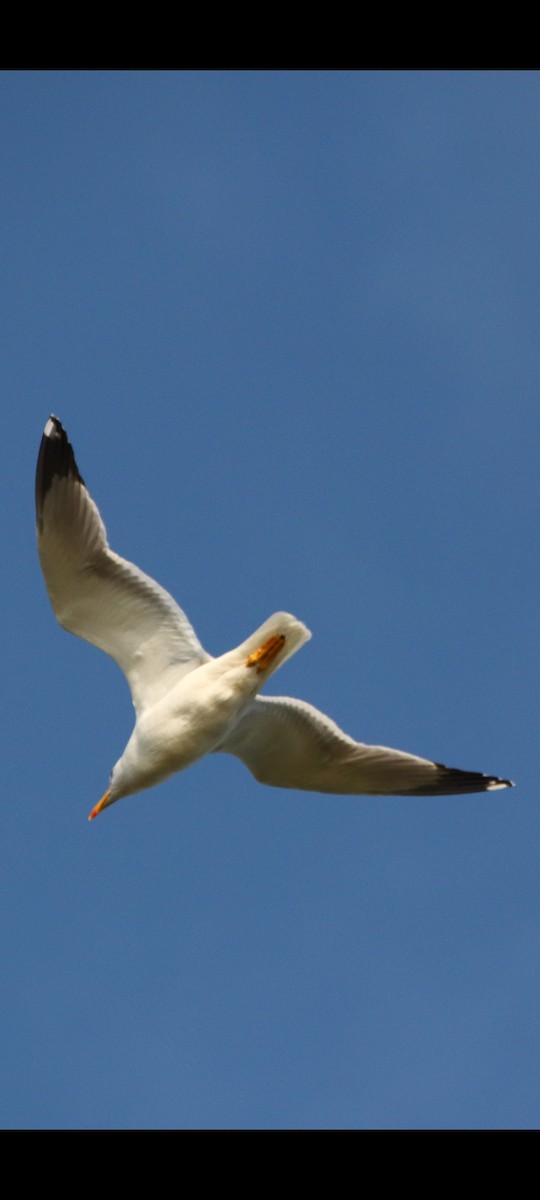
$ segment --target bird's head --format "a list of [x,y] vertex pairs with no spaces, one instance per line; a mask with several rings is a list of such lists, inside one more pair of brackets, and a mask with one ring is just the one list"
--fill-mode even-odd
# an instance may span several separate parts
[[121,798],[128,794],[130,790],[125,784],[123,777],[123,761],[121,758],[113,768],[110,774],[108,789],[94,807],[89,815],[89,821],[93,820],[98,814]]

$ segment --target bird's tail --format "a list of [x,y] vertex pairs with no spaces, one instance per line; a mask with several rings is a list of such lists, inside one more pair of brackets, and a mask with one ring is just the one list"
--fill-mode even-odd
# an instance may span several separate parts
[[267,677],[277,669],[307,641],[312,637],[311,633],[304,624],[290,614],[281,612],[273,615],[266,621],[235,650],[234,654],[241,654],[245,664],[260,673],[264,672]]

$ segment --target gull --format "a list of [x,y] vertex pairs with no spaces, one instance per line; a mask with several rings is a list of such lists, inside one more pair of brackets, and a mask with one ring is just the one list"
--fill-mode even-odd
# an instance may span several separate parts
[[237,647],[218,657],[211,657],[203,648],[189,620],[170,594],[145,573],[110,549],[101,516],[79,472],[72,447],[60,421],[52,414],[45,426],[37,461],[36,500],[38,552],[49,598],[57,620],[63,628],[100,648],[115,660],[128,679],[136,714],[135,727],[124,751],[111,773],[108,789],[90,813],[89,820],[120,799],[149,788],[211,753],[224,752],[239,757],[259,782],[273,786],[324,793],[423,796],[481,792],[514,786],[511,781],[480,773],[460,770],[404,752],[357,742],[314,706],[299,699],[258,695],[268,678],[312,636],[304,624],[289,613],[278,611]]

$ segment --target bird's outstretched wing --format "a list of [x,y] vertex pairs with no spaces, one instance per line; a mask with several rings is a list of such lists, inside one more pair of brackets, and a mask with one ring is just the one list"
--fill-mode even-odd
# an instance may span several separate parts
[[59,420],[52,415],[45,426],[38,458],[36,478],[36,504],[38,551],[50,600],[57,619],[64,628],[102,649],[116,661],[127,677],[138,713],[156,702],[183,675],[209,660],[186,616],[166,590],[135,566],[110,550],[103,522],[78,470],[72,447]]
[[455,769],[406,753],[384,747],[363,745],[348,736],[328,717],[306,702],[288,697],[263,697],[258,695],[217,750],[238,756],[261,783],[279,787],[337,794],[417,795],[422,796],[480,792],[514,786],[510,781],[479,773]]

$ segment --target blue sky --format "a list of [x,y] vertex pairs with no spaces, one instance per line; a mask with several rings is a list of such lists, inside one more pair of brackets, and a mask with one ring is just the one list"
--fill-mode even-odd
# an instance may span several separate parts
[[[2,312],[0,327],[5,439],[3,474],[4,790],[2,845],[3,1081],[0,1121],[5,1128],[516,1128],[540,1124],[540,909],[537,763],[539,355],[539,76],[529,72],[5,72],[0,77]],[[267,691],[309,699],[358,738],[517,780],[516,790],[460,798],[337,798],[262,788],[235,759],[215,755],[150,792],[121,801],[89,826],[87,819],[131,731],[132,709],[126,682],[112,661],[59,629],[50,610],[35,551],[32,481],[42,429],[51,410],[63,420],[114,547],[174,593],[211,654],[233,647],[275,610],[287,609],[309,624],[314,638],[271,682]]]

